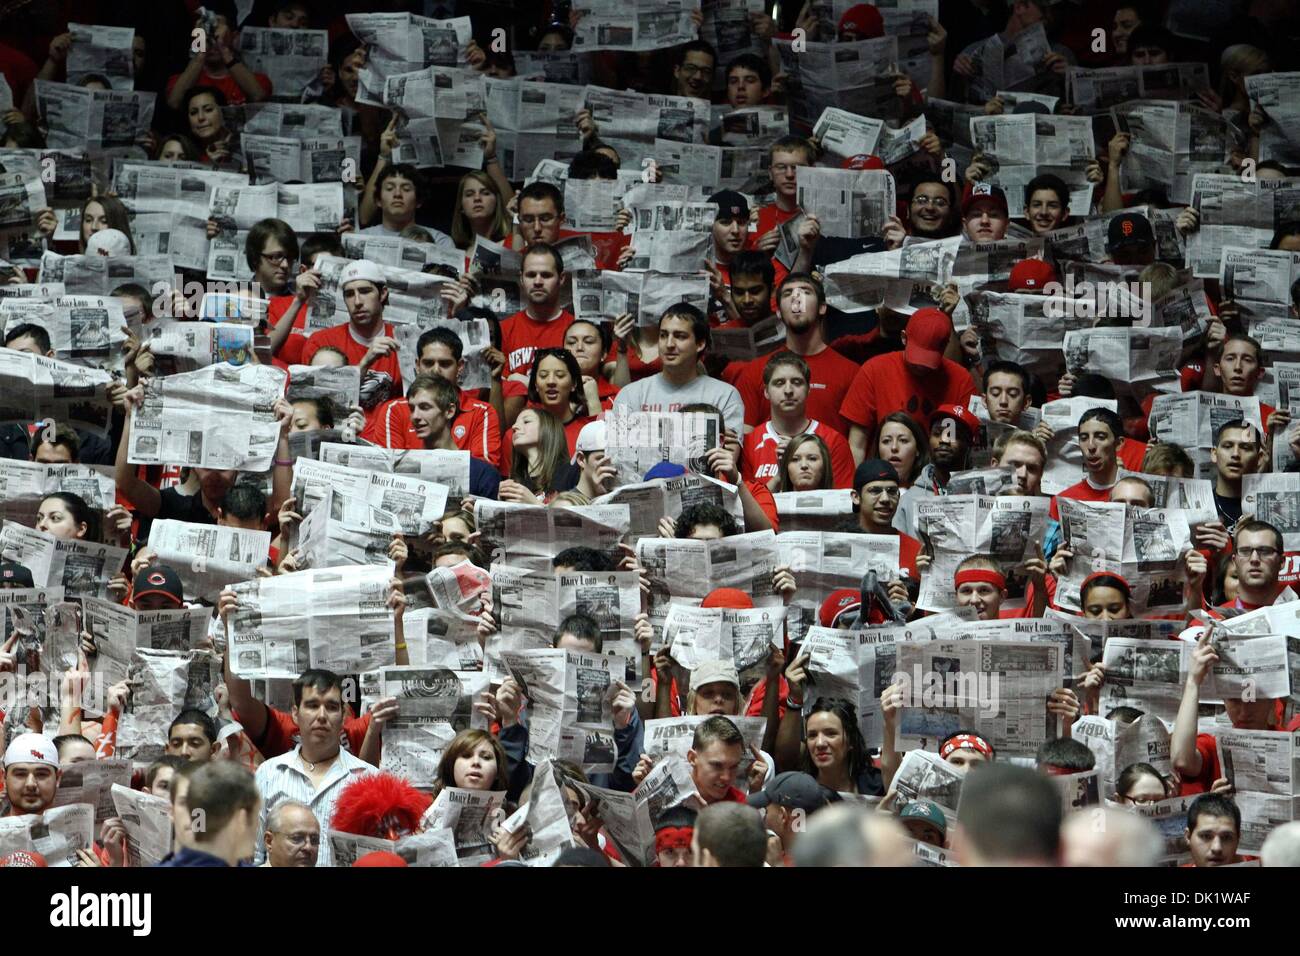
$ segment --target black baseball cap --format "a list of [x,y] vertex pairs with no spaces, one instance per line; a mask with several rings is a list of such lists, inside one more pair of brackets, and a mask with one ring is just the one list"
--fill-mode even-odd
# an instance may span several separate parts
[[890,463],[882,459],[874,458],[864,460],[856,469],[854,479],[854,490],[861,489],[864,485],[874,481],[891,481],[897,484],[901,484],[896,468]]
[[1111,218],[1108,227],[1107,251],[1128,246],[1154,244],[1155,238],[1150,222],[1145,216],[1135,213],[1128,213]]
[[766,783],[762,790],[747,797],[747,802],[751,807],[764,808],[773,804],[789,809],[799,809],[809,813],[840,799],[838,795],[823,786],[811,775],[797,771],[788,771],[777,774]]
[[175,569],[163,564],[153,564],[142,569],[135,578],[132,594],[132,600],[137,601],[142,597],[149,594],[162,594],[172,599],[178,608],[184,604],[184,592],[182,583]]
[[714,221],[740,220],[748,224],[750,217],[750,210],[747,198],[742,194],[733,190],[722,190],[709,197],[708,202],[718,204],[718,210]]
[[0,588],[34,588],[34,583],[31,571],[23,565],[10,561],[0,562]]

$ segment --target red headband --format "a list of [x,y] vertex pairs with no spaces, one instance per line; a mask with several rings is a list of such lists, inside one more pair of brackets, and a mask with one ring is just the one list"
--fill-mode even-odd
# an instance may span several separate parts
[[957,572],[954,579],[954,587],[959,588],[966,583],[988,583],[1000,590],[1005,589],[1006,585],[1005,576],[997,570],[984,568],[968,568]]
[[989,759],[993,759],[993,752],[991,747],[982,737],[972,734],[960,734],[951,738],[944,743],[940,750],[940,757],[946,760],[948,756],[958,749],[969,749],[979,752]]
[[693,827],[687,826],[679,826],[675,827],[669,826],[656,831],[655,836],[655,852],[659,853],[670,849],[691,847],[693,836]]

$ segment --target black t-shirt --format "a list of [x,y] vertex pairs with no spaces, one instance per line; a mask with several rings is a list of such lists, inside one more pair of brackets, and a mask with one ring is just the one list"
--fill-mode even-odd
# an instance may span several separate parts
[[1215,491],[1214,498],[1218,512],[1225,526],[1230,532],[1242,516],[1242,503],[1239,497],[1234,498],[1222,496]]
[[167,487],[160,491],[160,507],[155,519],[146,518],[136,512],[139,524],[138,537],[140,541],[147,541],[153,520],[169,519],[201,524],[216,524],[216,518],[203,506],[201,493],[190,495],[181,494],[175,487]]

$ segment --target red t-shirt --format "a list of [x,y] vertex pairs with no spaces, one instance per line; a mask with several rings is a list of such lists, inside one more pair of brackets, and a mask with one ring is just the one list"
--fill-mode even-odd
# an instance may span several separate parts
[[[779,437],[769,420],[746,435],[742,453],[741,472],[747,480],[765,483],[778,474],[779,462],[777,452]],[[811,420],[807,433],[819,436],[826,444],[831,456],[832,480],[834,488],[851,488],[855,467],[851,451],[845,438],[839,433],[816,420]]]
[[849,423],[858,425],[873,435],[881,419],[894,412],[905,412],[928,431],[931,417],[939,406],[945,404],[964,406],[977,391],[971,372],[945,357],[939,370],[925,379],[918,378],[906,367],[902,350],[874,357],[859,368],[840,409],[841,416]]
[[540,348],[558,348],[563,346],[565,333],[568,327],[574,320],[574,316],[566,310],[561,310],[555,318],[549,321],[538,321],[529,316],[526,310],[521,310],[508,318],[501,323],[502,350],[506,357],[505,375],[530,372],[535,351]]
[[1197,733],[1196,748],[1202,759],[1202,769],[1198,776],[1189,780],[1183,780],[1180,785],[1179,795],[1183,796],[1208,792],[1221,774],[1217,751],[1216,738],[1211,734]]
[[[501,464],[501,433],[499,417],[492,405],[478,400],[473,391],[461,390],[460,411],[452,424],[452,437],[458,449],[469,451],[473,457],[482,459],[500,470]],[[411,426],[409,406],[405,398],[397,398],[381,404],[371,416],[360,437],[387,448],[416,449],[424,447],[422,440],[416,436]]]
[[[350,321],[339,325],[316,331],[307,340],[302,349],[301,364],[309,364],[317,351],[326,346],[336,348],[346,356],[349,365],[359,365],[369,351],[369,344],[358,341],[353,334]],[[400,393],[402,381],[397,353],[391,352],[370,365],[370,372],[387,374],[392,379],[394,392]],[[392,323],[384,323],[381,335],[391,337],[394,333]]]
[[787,212],[782,209],[774,202],[759,208],[754,232],[750,233],[747,242],[747,248],[753,248],[757,240],[771,230],[782,225],[803,211],[799,207]]
[[[229,106],[240,105],[247,102],[247,95],[234,78],[229,74],[220,78],[210,75],[205,68],[200,74],[194,85],[214,87],[223,93]],[[272,92],[272,83],[267,75],[260,73],[253,73],[255,79],[268,98]],[[169,97],[180,77],[179,73],[171,76],[166,84],[165,95]]]
[[1111,488],[1097,489],[1085,477],[1075,484],[1060,492],[1053,498],[1049,511],[1051,517],[1059,521],[1059,514],[1055,497],[1062,497],[1091,502],[1109,502]]
[[[267,760],[288,752],[293,748],[298,729],[290,714],[268,706],[266,725],[260,740],[250,739]],[[354,755],[359,755],[371,719],[368,713],[362,717],[348,716],[344,719],[341,736],[341,745]]]
[[1142,471],[1142,464],[1148,449],[1148,444],[1126,436],[1117,451],[1117,457],[1121,466],[1125,469],[1131,471]]
[[[809,416],[824,422],[831,428],[843,434],[847,432],[848,424],[841,415],[841,409],[861,366],[842,356],[832,348],[828,347],[815,354],[803,356],[809,367],[810,379],[806,411]],[[772,355],[766,355],[748,362],[734,383],[745,405],[745,423],[753,427],[770,418],[770,405],[763,384],[763,374]]]
[[[302,365],[302,354],[309,337],[305,329],[305,324],[311,309],[304,304],[295,318],[289,334],[273,357],[273,364],[279,367],[286,368],[291,365]],[[295,295],[271,296],[268,307],[267,322],[268,329],[273,329],[291,306],[294,300]]]

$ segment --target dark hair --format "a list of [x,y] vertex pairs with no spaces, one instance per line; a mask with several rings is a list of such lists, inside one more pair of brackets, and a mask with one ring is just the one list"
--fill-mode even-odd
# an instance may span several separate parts
[[1021,364],[1008,360],[998,359],[989,363],[985,369],[984,375],[985,391],[989,380],[994,374],[1003,374],[1017,377],[1021,381],[1022,389],[1027,397],[1029,396],[1032,385],[1031,375]]
[[160,771],[165,768],[170,768],[175,771],[192,762],[179,755],[163,754],[147,766],[144,779],[146,788],[152,788]]
[[806,382],[810,382],[810,370],[806,360],[802,357],[786,350],[782,350],[773,354],[765,366],[763,372],[763,382],[766,387],[775,376],[775,369],[785,366],[792,367],[801,374]]
[[1249,430],[1258,435],[1258,431],[1253,424],[1247,422],[1242,418],[1238,417],[1228,421],[1223,422],[1216,427],[1213,434],[1212,439],[1214,446],[1217,446],[1222,439],[1223,434],[1227,431],[1232,430]]
[[1117,575],[1111,574],[1100,574],[1090,578],[1080,590],[1080,604],[1083,605],[1087,600],[1087,594],[1097,587],[1106,587],[1121,591],[1125,595],[1126,601],[1131,600],[1131,589],[1127,582]]
[[537,34],[537,43],[539,48],[542,40],[548,35],[553,33],[559,35],[565,42],[565,50],[572,48],[574,35],[572,29],[565,25],[560,23],[550,23],[540,29]]
[[824,440],[816,433],[805,433],[790,440],[780,459],[778,470],[781,492],[795,491],[789,473],[789,466],[796,451],[803,445],[811,442],[816,444],[822,456],[823,470],[818,489],[830,489],[833,485],[833,470],[830,452]]
[[592,149],[585,149],[576,154],[570,162],[568,174],[568,180],[616,180],[618,176],[618,166],[607,155]]
[[539,180],[523,187],[517,194],[517,208],[522,208],[522,204],[525,200],[540,201],[551,201],[558,212],[562,213],[564,209],[563,192],[551,183]]
[[87,532],[85,536],[87,540],[98,540],[100,527],[99,516],[80,495],[70,492],[59,491],[44,495],[40,500],[41,504],[51,499],[59,499],[72,516],[74,523],[79,524],[84,523],[87,527]]
[[569,567],[576,571],[586,573],[615,571],[615,563],[607,552],[594,548],[583,546],[575,546],[564,549],[554,556],[552,560],[552,568]]
[[323,694],[333,689],[338,689],[342,695],[343,689],[343,680],[339,675],[331,671],[319,668],[309,668],[300,675],[292,684],[292,690],[294,705],[300,705],[304,689],[313,689]]
[[613,343],[613,336],[611,324],[583,318],[575,318],[565,329],[565,336],[575,326],[580,324],[590,326],[596,330],[601,343],[602,362],[604,355],[608,353]]
[[796,282],[803,283],[811,287],[816,294],[819,308],[826,304],[826,296],[823,284],[817,276],[809,272],[791,272],[783,278],[777,291],[777,298],[779,303],[781,292],[789,285]]
[[724,536],[728,537],[740,533],[735,517],[720,506],[705,502],[684,506],[675,523],[675,534],[678,539],[689,538],[697,527],[710,525],[718,527]]
[[780,138],[771,144],[768,148],[769,163],[777,151],[788,152],[803,151],[809,165],[815,164],[817,156],[816,151],[811,142],[806,137],[795,135],[788,135]]
[[61,422],[54,422],[53,435],[49,438],[45,437],[50,428],[38,428],[31,437],[30,444],[30,457],[34,460],[39,449],[42,444],[49,444],[56,447],[61,446],[69,449],[71,461],[75,462],[79,461],[80,438],[75,429]]
[[158,144],[158,148],[154,157],[155,161],[159,160],[162,152],[168,142],[175,141],[181,145],[183,161],[198,162],[202,154],[192,138],[182,133],[172,133],[162,138]]
[[415,187],[417,209],[426,200],[427,186],[423,175],[416,166],[406,163],[385,166],[375,181],[373,197],[377,204],[383,185],[389,178],[401,177],[410,181]]
[[1089,397],[1110,400],[1114,400],[1116,396],[1113,384],[1106,378],[1098,374],[1089,372],[1078,375],[1075,380],[1071,394],[1076,397]]
[[774,289],[775,283],[775,271],[772,258],[765,253],[754,250],[740,251],[734,258],[729,269],[729,273],[732,283],[737,275],[755,275],[760,277],[769,289]]
[[685,63],[687,55],[692,52],[700,52],[709,55],[714,62],[715,68],[718,60],[716,50],[712,45],[705,41],[698,39],[673,48],[672,63],[673,69]]
[[227,491],[220,504],[221,509],[226,515],[242,520],[264,520],[266,515],[267,499],[265,493],[257,486],[248,482],[236,482]]
[[1055,864],[1058,857],[1062,816],[1062,801],[1056,786],[1045,776],[1033,770],[1008,764],[986,763],[973,768],[964,779],[958,817],[967,840],[980,856],[993,863],[1038,861]]
[[551,642],[553,647],[558,645],[559,639],[565,634],[569,634],[578,639],[590,642],[593,646],[596,653],[601,653],[603,641],[600,625],[591,617],[584,613],[574,613],[566,616],[561,620]]
[[1106,719],[1118,721],[1125,724],[1132,724],[1145,715],[1143,710],[1129,705],[1121,705],[1112,709],[1106,713]]
[[152,309],[153,299],[152,293],[144,286],[138,283],[124,283],[112,289],[110,294],[114,297],[135,299],[139,304],[141,311],[141,320],[146,322],[154,318]]
[[907,428],[912,435],[917,449],[912,471],[909,475],[899,475],[900,483],[909,485],[916,480],[929,460],[929,438],[927,433],[922,430],[920,424],[905,412],[900,411],[890,413],[881,420],[877,428],[874,439],[876,453],[870,457],[878,457],[880,437],[886,424],[900,424]]
[[[805,729],[810,718],[819,713],[831,713],[840,720],[845,737],[849,778],[855,782],[870,765],[870,754],[859,725],[856,708],[853,703],[842,698],[818,697],[804,718]],[[806,728],[798,769],[816,778],[818,773],[806,746]]]
[[450,327],[446,326],[435,326],[423,332],[417,341],[415,355],[418,360],[429,345],[436,344],[444,345],[451,353],[455,361],[460,361],[463,356],[463,342],[459,334]]
[[562,348],[542,348],[535,351],[527,385],[527,400],[539,406],[543,404],[537,385],[537,378],[542,360],[546,358],[553,358],[562,362],[571,377],[572,385],[570,400],[578,405],[577,416],[582,417],[590,415],[582,382],[583,374],[575,356],[569,350]]
[[1243,331],[1228,333],[1220,347],[1220,353],[1230,342],[1237,341],[1245,342],[1253,347],[1257,360],[1262,360],[1264,355],[1264,351],[1259,340],[1253,336]]
[[1172,58],[1176,51],[1176,42],[1174,37],[1166,30],[1151,21],[1151,17],[1144,13],[1139,13],[1143,21],[1127,37],[1128,56],[1131,63],[1134,50],[1141,48],[1158,48],[1162,50]]
[[551,865],[552,868],[559,867],[575,867],[590,868],[613,867],[609,859],[604,853],[587,846],[569,846],[562,850]]
[[22,337],[32,337],[43,356],[52,350],[52,345],[48,330],[37,324],[28,322],[19,324],[11,328],[4,336],[4,346],[8,347],[11,343]]
[[564,270],[563,258],[559,250],[554,245],[544,242],[537,242],[527,247],[523,252],[520,259],[521,271],[525,260],[530,256],[537,255],[548,255],[552,257],[554,266],[557,274],[563,274]]
[[531,473],[527,456],[517,443],[513,445],[510,464],[511,478],[526,487],[536,495],[547,495],[557,491],[556,480],[565,470],[569,463],[568,441],[563,425],[554,415],[542,408],[526,408],[519,414],[531,413],[538,417],[538,435],[539,467],[536,476]]
[[300,397],[291,400],[292,405],[304,404],[312,406],[316,418],[322,428],[327,429],[335,428],[334,403],[329,397]]
[[733,58],[727,65],[724,74],[728,79],[733,69],[745,69],[758,74],[762,88],[767,89],[771,87],[772,75],[770,66],[764,59],[753,53],[743,53]]
[[14,142],[15,148],[28,149],[42,149],[46,147],[46,139],[37,126],[25,120],[8,125],[5,129],[3,138]]
[[413,379],[407,388],[406,395],[409,400],[416,392],[423,391],[431,393],[437,406],[444,409],[452,409],[448,417],[454,417],[455,411],[459,409],[460,399],[460,393],[458,387],[440,376],[426,373],[418,375]]
[[1300,220],[1291,220],[1280,223],[1275,232],[1269,246],[1269,250],[1275,250],[1279,248],[1283,240],[1291,236],[1300,236]]
[[1070,197],[1069,189],[1065,182],[1057,175],[1049,173],[1045,173],[1034,177],[1024,186],[1024,205],[1027,209],[1034,192],[1041,190],[1050,190],[1056,193],[1059,200],[1064,208],[1068,208]]
[[1226,817],[1233,820],[1235,830],[1240,834],[1241,820],[1240,810],[1232,799],[1216,793],[1203,793],[1195,799],[1188,810],[1187,819],[1187,828],[1190,832],[1195,830],[1200,816],[1205,815],[1209,816]]
[[[89,198],[82,204],[83,224],[85,220],[85,210],[92,203],[98,203],[103,210],[108,227],[122,232],[128,239],[130,254],[135,255],[137,251],[131,228],[131,213],[122,201],[117,196],[109,195],[98,195]],[[80,247],[84,252],[84,243]]]
[[432,563],[436,565],[438,559],[447,555],[460,555],[476,566],[488,570],[489,562],[482,549],[475,545],[464,542],[446,541],[435,548],[431,556]]
[[1091,749],[1079,741],[1066,737],[1057,737],[1045,741],[1037,750],[1036,761],[1039,768],[1050,767],[1074,773],[1084,772],[1094,769],[1097,759]]
[[709,323],[707,318],[701,310],[687,302],[683,301],[669,306],[662,314],[659,320],[660,324],[670,318],[684,319],[690,322],[692,326],[692,332],[696,342],[701,343],[707,348],[711,345],[711,336]]
[[201,811],[204,825],[193,829],[193,839],[200,844],[214,841],[240,810],[256,811],[261,797],[252,773],[240,764],[227,760],[218,760],[205,763],[190,776],[185,802],[190,812]]
[[1080,428],[1089,421],[1097,420],[1106,425],[1111,430],[1113,437],[1117,440],[1123,437],[1124,433],[1122,421],[1116,412],[1103,407],[1094,407],[1084,412],[1079,419],[1078,426]]
[[301,242],[299,250],[299,259],[305,265],[310,264],[315,255],[322,253],[343,258],[344,252],[342,243],[337,233],[315,232],[310,234]]
[[1144,762],[1137,762],[1129,765],[1122,770],[1116,780],[1116,792],[1119,797],[1126,798],[1128,794],[1142,777],[1151,776],[1159,780],[1168,795],[1169,783],[1163,775],[1151,764]]
[[268,218],[259,221],[250,229],[246,237],[245,248],[246,261],[250,269],[256,272],[263,250],[270,239],[276,239],[292,262],[299,258],[299,246],[296,234],[289,224],[280,219]]
[[94,743],[81,734],[71,733],[58,735],[52,738],[51,742],[55,747],[61,763],[63,760],[63,752],[66,746],[72,744],[80,742],[92,747],[94,747]]
[[721,801],[701,809],[695,823],[695,838],[701,850],[707,850],[721,867],[762,867],[766,860],[767,836],[761,813],[746,805]]
[[744,746],[744,737],[733,721],[726,716],[714,715],[706,719],[696,726],[692,739],[691,749],[698,751],[705,748],[714,742],[720,742],[727,746]]
[[180,725],[194,725],[200,727],[210,743],[215,743],[217,739],[217,727],[213,718],[207,712],[191,708],[182,710],[168,726],[168,740],[175,728]]

